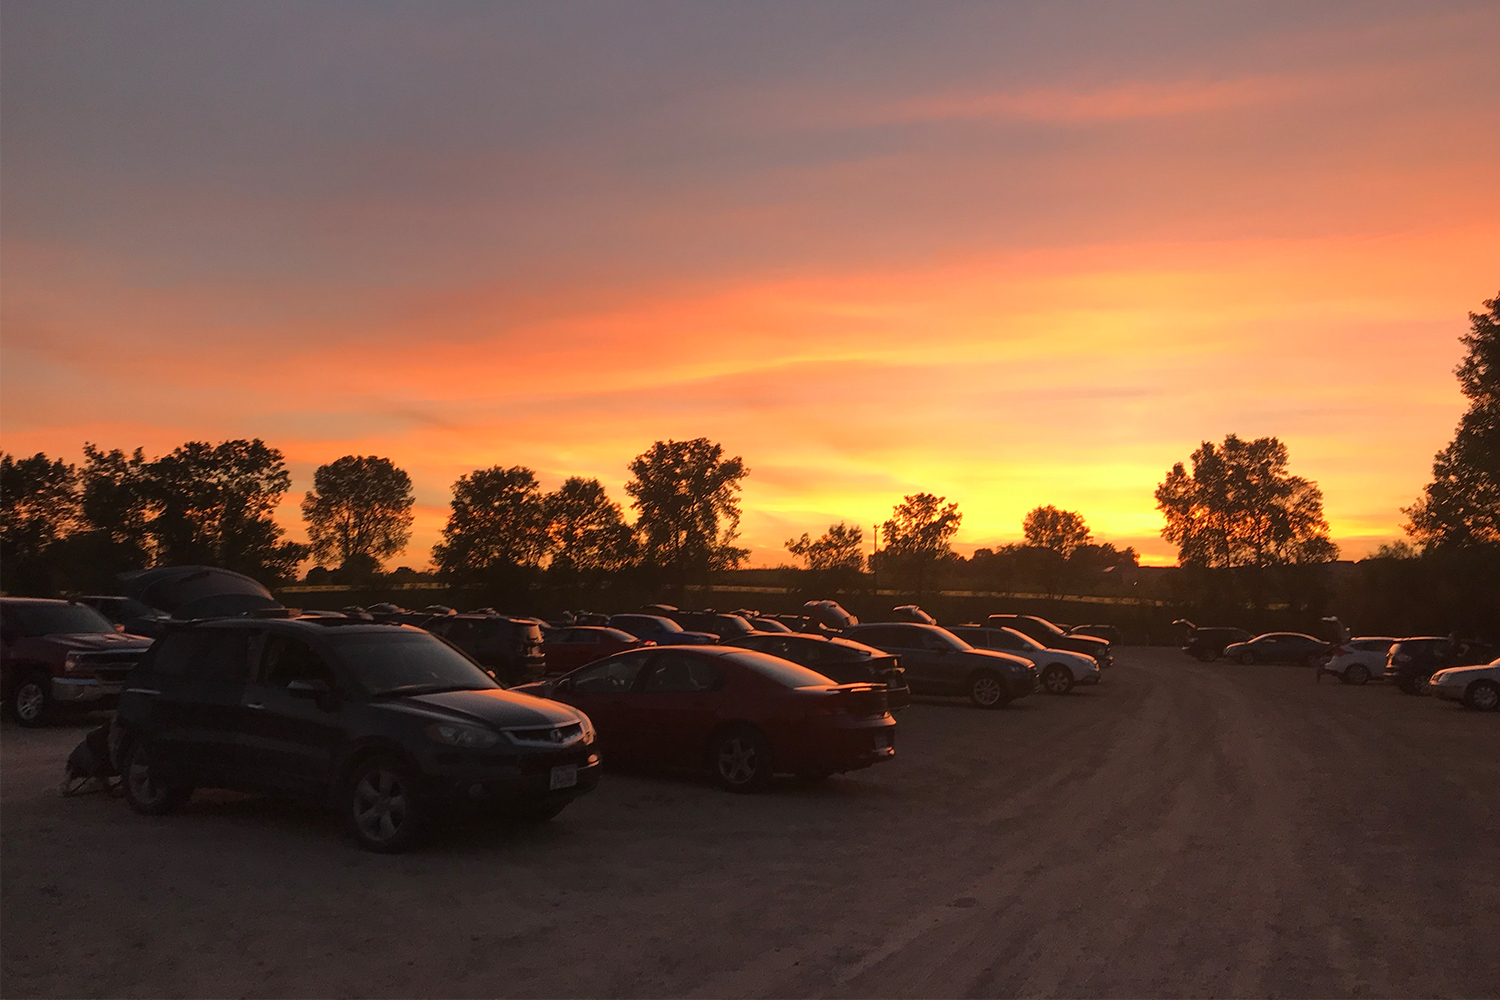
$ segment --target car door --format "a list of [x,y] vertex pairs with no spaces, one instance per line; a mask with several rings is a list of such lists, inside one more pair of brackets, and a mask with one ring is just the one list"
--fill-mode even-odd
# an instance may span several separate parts
[[906,628],[899,626],[886,626],[874,630],[875,640],[867,638],[868,633],[860,633],[854,638],[900,656],[904,667],[909,688],[915,693],[944,693],[951,685],[946,676],[944,657],[926,642],[925,630],[918,628]]
[[639,732],[633,725],[628,709],[629,698],[651,653],[644,651],[621,654],[598,661],[578,670],[559,681],[553,693],[555,699],[577,707],[590,717],[598,733],[601,747],[608,753],[630,756],[639,752]]
[[626,699],[627,724],[636,734],[636,752],[644,759],[666,766],[695,766],[701,763],[709,735],[716,724],[723,680],[722,668],[709,659],[679,650],[667,650],[654,655],[646,664],[643,677]]
[[149,669],[131,682],[136,695],[150,700],[148,737],[154,752],[159,753],[166,768],[182,775],[185,783],[208,787],[238,787],[242,746],[242,697],[250,666],[249,628],[193,628],[168,634],[153,657]]
[[[300,636],[262,633],[263,651],[253,675],[244,688],[244,728],[242,762],[247,781],[256,787],[302,794],[321,794],[332,780],[344,736],[336,671],[323,655]],[[306,695],[306,687],[320,684],[327,693],[321,698]]]

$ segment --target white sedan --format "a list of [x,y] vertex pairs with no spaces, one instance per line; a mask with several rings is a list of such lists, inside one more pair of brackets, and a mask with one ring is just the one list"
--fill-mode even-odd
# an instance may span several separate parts
[[1428,691],[1437,697],[1449,700],[1460,701],[1469,708],[1484,711],[1500,711],[1500,657],[1488,664],[1446,668],[1433,673],[1428,683]]
[[1344,683],[1359,685],[1365,684],[1373,677],[1383,677],[1388,653],[1391,646],[1396,640],[1390,637],[1357,637],[1344,641],[1336,646],[1329,661],[1320,668],[1322,672],[1336,675]]

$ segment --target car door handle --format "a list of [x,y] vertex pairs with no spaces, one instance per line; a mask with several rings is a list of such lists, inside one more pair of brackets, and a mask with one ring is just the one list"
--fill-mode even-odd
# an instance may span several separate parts
[[159,696],[163,693],[159,690],[146,688],[132,687],[126,689],[126,693],[138,694],[148,696]]
[[256,702],[254,703],[247,703],[245,707],[250,709],[263,710],[266,706],[262,703]]

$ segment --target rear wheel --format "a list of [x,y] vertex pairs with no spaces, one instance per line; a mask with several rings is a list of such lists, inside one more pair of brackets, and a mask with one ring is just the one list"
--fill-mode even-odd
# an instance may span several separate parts
[[365,761],[355,768],[348,783],[344,799],[348,828],[360,845],[369,850],[384,853],[400,852],[414,846],[426,831],[425,817],[419,800],[414,776],[407,766],[394,758],[381,756]]
[[972,703],[980,708],[991,709],[1003,708],[1009,700],[1003,681],[999,676],[989,671],[981,671],[971,676],[968,686],[968,694]]
[[27,727],[38,727],[46,724],[52,713],[53,704],[50,694],[50,677],[42,674],[29,674],[21,677],[12,690],[7,700],[8,711],[18,724]]
[[1486,680],[1480,680],[1470,685],[1466,692],[1464,702],[1469,708],[1481,711],[1495,711],[1500,710],[1500,687],[1493,682]]
[[144,815],[163,815],[174,811],[190,798],[193,790],[189,787],[172,785],[163,780],[158,769],[153,768],[150,749],[143,742],[136,742],[124,752],[125,765],[122,782],[125,798],[133,810]]
[[1240,654],[1240,662],[1245,665],[1252,665],[1256,662],[1256,658],[1253,652],[1246,650]]
[[1371,675],[1369,669],[1362,664],[1357,663],[1350,666],[1342,675],[1342,679],[1347,683],[1355,685],[1362,685],[1368,682]]
[[1051,695],[1063,695],[1068,693],[1074,685],[1074,680],[1070,671],[1064,666],[1060,664],[1052,664],[1044,671],[1041,679],[1043,687]]
[[772,776],[774,766],[770,744],[760,731],[750,726],[736,726],[720,732],[714,739],[710,749],[710,763],[716,780],[723,787],[734,792],[750,792],[764,787]]

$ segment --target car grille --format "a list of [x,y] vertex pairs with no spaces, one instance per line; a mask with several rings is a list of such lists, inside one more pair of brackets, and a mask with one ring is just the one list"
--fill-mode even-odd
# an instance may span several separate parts
[[145,653],[144,649],[124,651],[90,652],[72,654],[77,665],[74,673],[94,676],[103,684],[123,684],[127,675]]
[[570,723],[562,726],[506,730],[507,735],[517,744],[536,747],[559,748],[570,746],[582,738],[582,727],[580,723]]

